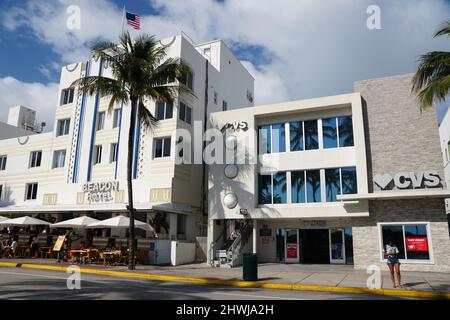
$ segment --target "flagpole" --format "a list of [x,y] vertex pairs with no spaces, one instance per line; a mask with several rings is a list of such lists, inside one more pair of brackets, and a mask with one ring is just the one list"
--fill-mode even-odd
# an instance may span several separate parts
[[121,32],[120,37],[124,32],[124,24],[126,12],[125,4],[123,7],[122,21]]

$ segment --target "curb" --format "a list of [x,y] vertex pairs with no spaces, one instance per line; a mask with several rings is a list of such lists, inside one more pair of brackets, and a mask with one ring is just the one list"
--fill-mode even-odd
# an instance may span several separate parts
[[[310,291],[359,294],[369,294],[400,297],[406,297],[432,299],[450,299],[450,292],[444,292],[440,293],[436,292],[405,290],[383,289],[372,289],[356,287],[340,287],[332,286],[310,285],[293,284],[258,282],[251,282],[236,280],[228,280],[205,278],[198,278],[178,276],[151,274],[126,271],[103,270],[86,268],[79,268],[81,273],[144,279],[161,281],[165,281],[189,283],[197,285],[216,285],[240,287],[253,288],[259,288],[281,290]],[[22,263],[6,262],[0,262],[0,267],[8,267],[30,269],[50,270],[54,271],[71,272],[71,267]]]

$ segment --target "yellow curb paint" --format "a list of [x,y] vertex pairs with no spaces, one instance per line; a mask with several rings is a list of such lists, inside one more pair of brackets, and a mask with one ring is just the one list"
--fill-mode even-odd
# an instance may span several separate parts
[[[440,293],[421,291],[405,290],[383,289],[373,289],[354,287],[341,287],[313,285],[292,284],[278,283],[252,282],[229,280],[185,277],[157,274],[151,274],[123,271],[102,270],[86,268],[80,268],[80,273],[104,275],[123,277],[136,278],[152,280],[191,283],[199,285],[219,285],[240,287],[257,288],[284,290],[311,291],[345,293],[364,294],[369,294],[418,298],[437,299],[450,299],[450,293]],[[36,264],[4,262],[0,262],[0,267],[18,267],[22,268],[61,271],[65,272],[72,267],[42,265]]]

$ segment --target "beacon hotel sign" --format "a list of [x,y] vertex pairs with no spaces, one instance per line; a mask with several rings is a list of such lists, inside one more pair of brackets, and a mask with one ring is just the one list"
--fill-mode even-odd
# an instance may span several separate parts
[[411,189],[428,188],[441,187],[441,179],[439,175],[437,170],[426,170],[428,171],[408,172],[400,172],[393,175],[387,173],[382,175],[378,175],[374,176],[374,182],[383,190],[388,190],[393,189],[394,186],[399,189]]
[[114,200],[114,193],[119,190],[119,181],[108,181],[106,182],[95,182],[85,183],[83,186],[83,192],[87,197],[87,201],[90,203],[97,203],[110,202]]

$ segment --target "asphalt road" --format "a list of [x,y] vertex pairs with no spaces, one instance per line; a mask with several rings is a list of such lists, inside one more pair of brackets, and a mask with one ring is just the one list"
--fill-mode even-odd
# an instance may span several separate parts
[[[105,299],[136,300],[140,299],[159,300],[254,300],[300,300],[357,299],[396,299],[377,295],[328,293],[316,292],[307,292],[284,290],[270,290],[254,288],[241,288],[185,284],[177,282],[164,282],[141,279],[131,279],[120,277],[97,275],[81,274],[80,289],[68,289],[67,280],[70,275],[62,272],[30,269],[8,268],[0,267],[0,299],[23,300],[45,299],[68,300],[88,300]],[[68,281],[72,285],[76,282]]]

